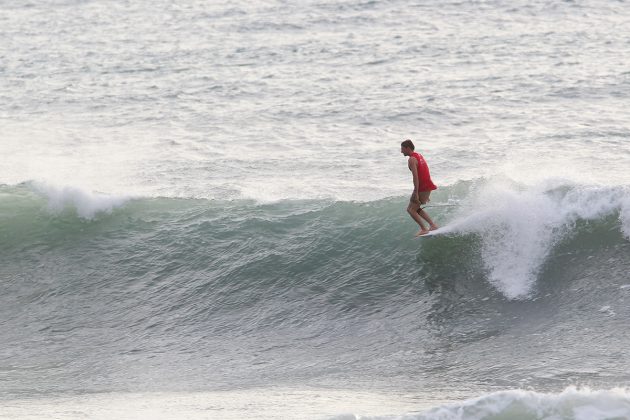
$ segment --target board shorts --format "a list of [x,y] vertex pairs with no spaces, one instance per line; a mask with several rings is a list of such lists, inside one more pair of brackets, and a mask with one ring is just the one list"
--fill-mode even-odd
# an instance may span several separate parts
[[420,201],[417,200],[415,196],[415,191],[413,191],[410,198],[410,202],[413,204],[425,204],[429,202],[430,201],[429,197],[431,193],[431,191],[422,191],[418,193],[418,194]]

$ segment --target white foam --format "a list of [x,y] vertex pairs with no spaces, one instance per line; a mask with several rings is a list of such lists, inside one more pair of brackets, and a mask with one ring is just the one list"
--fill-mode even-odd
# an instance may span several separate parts
[[523,186],[506,179],[494,179],[477,187],[471,196],[469,205],[462,208],[459,217],[449,224],[449,231],[478,234],[482,242],[482,257],[489,274],[489,281],[509,299],[523,299],[529,297],[541,268],[553,245],[571,231],[571,226],[578,220],[596,220],[619,210],[624,234],[630,232],[630,212],[628,204],[630,193],[622,187],[592,187],[567,184],[557,180],[547,180],[533,186]]
[[70,208],[75,211],[79,217],[86,219],[93,219],[98,213],[111,213],[114,209],[122,206],[132,198],[128,196],[115,196],[91,191],[77,187],[69,186],[56,186],[51,184],[39,182],[32,182],[31,184],[34,189],[45,196],[48,201],[47,206],[49,211],[56,213],[62,212],[65,209]]
[[[500,391],[460,403],[436,408],[421,414],[410,415],[394,418],[409,420],[479,420],[492,417],[503,418],[528,419],[547,419],[551,420],[562,419],[587,420],[622,419],[630,418],[630,392],[625,389],[617,388],[609,390],[602,390],[578,389],[574,387],[569,387],[559,394],[543,393],[531,391],[518,390]],[[393,417],[379,417],[384,420]]]
[[600,308],[599,312],[604,314],[608,316],[615,316],[616,314],[609,305],[607,305]]

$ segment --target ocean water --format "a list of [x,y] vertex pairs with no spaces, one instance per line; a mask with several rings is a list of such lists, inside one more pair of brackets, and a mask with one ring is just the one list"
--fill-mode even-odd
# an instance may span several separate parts
[[[630,7],[625,1],[245,1],[0,0],[0,418],[15,419],[541,419],[630,419],[630,127],[630,41]],[[398,144],[410,137],[427,160],[437,189],[427,210],[445,230],[441,236],[413,239],[417,228],[405,212],[412,181]]]

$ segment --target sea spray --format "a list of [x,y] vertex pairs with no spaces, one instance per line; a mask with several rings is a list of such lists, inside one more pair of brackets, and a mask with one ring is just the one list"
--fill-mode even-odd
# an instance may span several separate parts
[[48,210],[54,213],[59,213],[67,209],[75,211],[78,216],[85,219],[92,219],[99,213],[111,213],[113,210],[122,206],[132,198],[132,197],[111,195],[92,191],[72,186],[58,186],[42,182],[32,182],[31,184],[34,190],[44,195],[47,199],[47,206]]
[[464,205],[457,216],[449,224],[447,231],[453,233],[471,233],[480,237],[482,259],[488,271],[489,281],[509,299],[525,299],[530,297],[543,263],[555,245],[573,232],[575,223],[580,220],[587,221],[602,219],[618,212],[621,228],[627,238],[629,221],[628,204],[630,193],[627,188],[583,186],[567,182],[561,183],[556,180],[548,180],[534,186],[527,186],[502,179],[478,180],[472,187],[470,195],[463,199]]

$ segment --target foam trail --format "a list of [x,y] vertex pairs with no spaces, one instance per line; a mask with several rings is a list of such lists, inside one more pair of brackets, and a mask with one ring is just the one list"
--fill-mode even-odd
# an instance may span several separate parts
[[619,211],[622,232],[628,237],[630,230],[630,195],[627,189],[616,187],[584,187],[573,185],[563,185],[553,181],[547,181],[533,187],[518,185],[508,180],[493,180],[481,186],[473,195],[468,215],[462,215],[449,224],[447,232],[478,234],[482,243],[481,254],[492,284],[509,299],[525,299],[531,295],[536,279],[547,256],[554,245],[571,231],[570,227],[578,220],[594,220]]
[[48,203],[48,208],[50,212],[58,213],[69,207],[75,210],[78,216],[85,219],[92,219],[100,212],[110,213],[116,208],[123,206],[131,198],[126,196],[114,196],[106,194],[88,191],[76,187],[66,186],[61,187],[39,182],[34,182],[30,185],[37,191],[47,197]]

